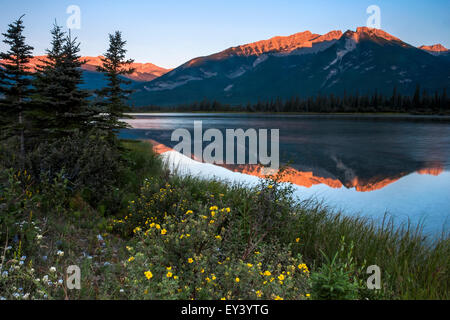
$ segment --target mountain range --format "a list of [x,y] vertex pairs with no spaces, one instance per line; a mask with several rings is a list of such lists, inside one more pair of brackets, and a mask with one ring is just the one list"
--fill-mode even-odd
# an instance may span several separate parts
[[[100,73],[96,71],[96,68],[102,64],[101,60],[102,56],[94,57],[85,56],[80,59],[87,62],[82,66],[84,83],[82,87],[86,89],[97,89],[107,85],[104,76]],[[133,63],[130,67],[134,68],[135,72],[129,75],[123,76],[131,81],[132,86],[140,82],[146,82],[151,81],[163,75],[172,69],[166,69],[155,65],[151,63]],[[46,56],[34,56],[28,64],[30,71],[35,72],[38,65],[42,65],[42,61],[46,61]]]
[[136,91],[131,98],[131,103],[137,106],[152,105],[175,105],[208,99],[233,104],[243,104],[280,98],[287,99],[298,96],[303,98],[323,94],[370,94],[376,92],[387,94],[392,94],[394,87],[402,94],[412,94],[418,85],[430,93],[450,87],[450,52],[441,45],[425,46],[417,48],[382,30],[361,27],[354,31],[332,31],[324,35],[316,34],[307,31],[284,37],[275,37],[271,39],[230,48],[218,53],[193,59],[173,70],[152,81],[134,85]]
[[[130,97],[130,104],[138,107],[152,105],[164,106],[186,104],[207,99],[232,104],[243,104],[280,98],[287,99],[294,97],[306,98],[320,94],[372,94],[376,92],[390,95],[395,87],[400,94],[412,94],[418,85],[430,94],[450,87],[450,51],[440,44],[415,47],[382,30],[364,27],[360,27],[355,31],[332,31],[322,35],[306,31],[283,37],[278,37],[238,46],[207,56],[193,59],[172,70],[159,67],[150,63],[133,63],[136,72],[126,77],[131,81],[130,87],[136,91]],[[84,72],[84,89],[95,89],[103,87],[106,83],[104,76],[95,69],[101,62],[101,56],[97,57],[83,57],[87,62],[82,68]],[[46,56],[37,56],[30,61],[30,66],[34,71],[36,66]]]

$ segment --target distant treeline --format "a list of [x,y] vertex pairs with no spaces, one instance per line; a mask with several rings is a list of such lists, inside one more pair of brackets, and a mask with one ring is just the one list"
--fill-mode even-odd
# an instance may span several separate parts
[[213,101],[205,100],[188,104],[184,104],[176,106],[150,106],[134,108],[144,112],[155,112],[159,111],[170,112],[279,112],[318,113],[400,113],[427,114],[450,114],[450,100],[445,89],[430,94],[425,90],[422,91],[418,85],[413,96],[399,94],[395,87],[391,96],[387,96],[376,92],[371,95],[360,95],[358,94],[338,96],[333,94],[327,95],[318,95],[314,97],[304,98],[296,97],[286,100],[278,98],[268,101],[260,101],[256,103],[248,103],[245,105],[236,105],[224,104],[218,101]]

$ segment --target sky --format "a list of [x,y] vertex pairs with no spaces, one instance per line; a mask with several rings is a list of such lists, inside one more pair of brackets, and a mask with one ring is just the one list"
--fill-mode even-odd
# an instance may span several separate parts
[[[366,11],[370,5],[376,5],[380,8],[382,29],[406,42],[416,46],[440,43],[450,49],[450,0],[419,1],[415,0],[343,0],[339,1],[323,0],[308,1],[298,0],[136,0],[121,1],[115,0],[20,0],[12,1],[0,0],[0,31],[5,32],[8,24],[23,14],[26,28],[25,34],[29,44],[33,46],[35,55],[43,55],[50,41],[50,29],[55,20],[61,25],[66,26],[71,14],[67,14],[67,8],[73,4],[80,8],[80,29],[73,29],[72,33],[81,41],[81,54],[85,56],[97,56],[103,54],[108,46],[108,34],[120,29],[127,42],[128,56],[138,62],[150,62],[165,68],[174,68],[194,58],[215,53],[230,47],[266,39],[276,36],[285,36],[308,30],[314,33],[323,34],[333,30],[355,30],[359,26],[366,26],[369,15]],[[5,50],[5,45],[1,42],[0,50]]]

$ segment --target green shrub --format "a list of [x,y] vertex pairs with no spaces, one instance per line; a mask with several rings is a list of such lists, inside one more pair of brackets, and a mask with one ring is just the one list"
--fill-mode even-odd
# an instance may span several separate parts
[[353,242],[348,249],[345,244],[345,238],[343,237],[341,241],[341,249],[330,259],[326,254],[322,252],[325,261],[316,272],[313,272],[311,276],[312,284],[312,295],[313,299],[322,300],[354,300],[359,298],[358,291],[363,285],[362,281],[358,280],[358,275],[362,269],[361,267],[358,271],[358,267],[354,264],[352,255],[353,251]]
[[170,211],[160,222],[156,217],[150,218],[145,222],[146,228],[136,227],[134,233],[138,236],[135,246],[129,248],[130,255],[125,264],[127,272],[124,288],[127,297],[134,299],[228,299],[305,299],[309,292],[308,269],[301,261],[301,257],[293,257],[289,249],[275,244],[260,244],[245,260],[240,258],[242,254],[227,251],[230,231],[226,226],[228,220],[233,219],[232,209],[213,206],[199,211],[187,210],[183,216],[173,216]]

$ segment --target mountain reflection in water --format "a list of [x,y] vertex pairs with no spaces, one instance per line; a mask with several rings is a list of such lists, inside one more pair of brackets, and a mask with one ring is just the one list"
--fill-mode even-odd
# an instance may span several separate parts
[[[286,167],[282,180],[303,188],[299,194],[303,196],[321,196],[329,204],[351,211],[381,217],[386,211],[395,216],[406,216],[414,222],[423,219],[435,226],[429,229],[438,233],[450,216],[450,127],[450,121],[432,121],[428,118],[400,117],[311,116],[240,114],[152,114],[138,117],[130,121],[134,129],[123,130],[120,135],[122,138],[147,140],[152,139],[161,144],[160,153],[173,147],[179,142],[171,142],[172,131],[179,128],[186,128],[193,133],[194,121],[203,121],[203,131],[215,127],[223,132],[227,129],[280,129],[280,160]],[[221,165],[232,171],[261,177],[261,167],[256,165]]]

